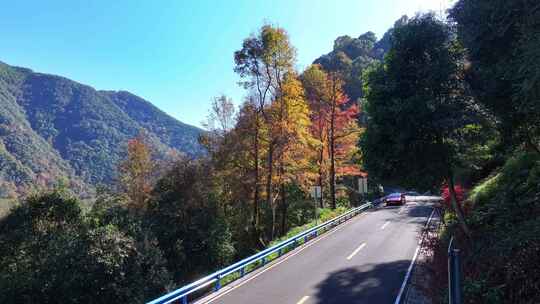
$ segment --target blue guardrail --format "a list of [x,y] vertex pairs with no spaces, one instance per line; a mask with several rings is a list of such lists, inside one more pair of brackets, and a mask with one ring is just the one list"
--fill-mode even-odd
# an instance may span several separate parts
[[246,272],[246,266],[261,261],[263,266],[266,262],[266,258],[272,254],[277,252],[280,257],[284,249],[292,245],[296,246],[302,238],[306,243],[310,237],[316,237],[319,231],[333,227],[345,221],[369,208],[373,207],[373,203],[367,203],[355,208],[337,217],[298,234],[282,242],[253,255],[191,283],[147,303],[148,304],[160,304],[171,303],[179,299],[180,303],[187,304],[189,295],[214,283],[214,291],[221,289],[221,279],[235,272],[239,272],[239,277],[243,277]]

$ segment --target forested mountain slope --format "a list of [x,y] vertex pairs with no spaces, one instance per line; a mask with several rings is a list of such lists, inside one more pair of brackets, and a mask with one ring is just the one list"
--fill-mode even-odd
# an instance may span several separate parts
[[87,185],[110,182],[114,179],[117,165],[124,155],[127,140],[136,136],[139,132],[144,131],[159,154],[175,149],[190,156],[196,156],[202,152],[197,140],[200,129],[181,123],[158,109],[147,101],[127,92],[98,91],[90,87],[62,77],[34,72],[28,69],[10,66],[0,62],[0,197],[7,197],[27,191],[31,185],[49,186],[63,179],[79,190],[88,189]]
[[[340,36],[335,39],[332,51],[317,58],[314,63],[322,66],[326,71],[338,73],[344,82],[344,90],[351,103],[355,103],[362,107],[364,92],[363,76],[369,69],[382,62],[383,58],[390,48],[392,37],[395,29],[404,25],[408,22],[408,17],[404,15],[394,23],[394,27],[390,28],[379,41],[373,32],[367,32],[355,38],[346,35]],[[359,116],[359,122],[365,125],[365,118],[362,112]]]

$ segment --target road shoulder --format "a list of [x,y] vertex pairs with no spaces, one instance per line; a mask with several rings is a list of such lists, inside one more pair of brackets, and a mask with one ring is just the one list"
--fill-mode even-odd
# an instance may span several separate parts
[[[427,263],[430,257],[429,251],[421,244],[419,254],[414,266],[410,279],[407,285],[407,291],[404,299],[402,303],[405,304],[432,304],[433,302],[426,292],[430,287],[429,281],[431,276]],[[436,215],[425,229],[422,241],[426,239],[431,239],[437,236],[440,226],[440,218]]]

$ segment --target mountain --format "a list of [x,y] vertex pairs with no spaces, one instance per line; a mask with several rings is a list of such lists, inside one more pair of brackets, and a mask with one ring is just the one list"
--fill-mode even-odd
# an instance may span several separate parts
[[356,38],[351,37],[347,35],[337,37],[334,42],[333,50],[332,51],[317,58],[313,63],[321,65],[326,71],[338,72],[344,81],[344,89],[351,102],[360,102],[363,96],[363,73],[375,64],[382,62],[385,54],[389,51],[394,30],[408,22],[408,18],[405,14],[394,23],[394,27],[389,29],[379,41],[373,32],[367,32]]
[[377,38],[373,32],[366,32],[357,38],[353,38],[347,35],[335,38],[333,50],[329,53],[321,56],[314,61],[315,64],[320,64],[325,70],[340,73],[344,82],[344,90],[351,102],[359,102],[363,95],[362,88],[363,90],[362,76],[365,70],[380,61],[384,54],[385,50],[374,47],[377,45]]
[[94,185],[111,183],[114,179],[117,166],[125,154],[127,140],[144,131],[158,154],[163,155],[173,149],[192,157],[198,157],[203,151],[197,140],[202,130],[183,123],[171,117],[144,99],[125,91],[99,91],[63,77],[33,72],[29,69],[16,67],[0,62],[0,197],[8,197],[25,192],[33,186],[50,186],[62,180],[69,181],[69,186],[77,192],[84,193]]

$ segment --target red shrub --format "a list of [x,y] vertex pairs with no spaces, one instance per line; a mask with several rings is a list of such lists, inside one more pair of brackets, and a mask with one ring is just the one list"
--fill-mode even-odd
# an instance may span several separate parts
[[[451,200],[449,188],[447,184],[444,184],[441,189],[441,195],[443,199],[444,205],[447,209],[453,210],[451,203]],[[455,185],[454,190],[455,188],[456,197],[458,205],[465,213],[464,206],[465,192],[466,192],[464,188],[460,185]]]

